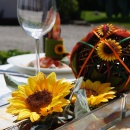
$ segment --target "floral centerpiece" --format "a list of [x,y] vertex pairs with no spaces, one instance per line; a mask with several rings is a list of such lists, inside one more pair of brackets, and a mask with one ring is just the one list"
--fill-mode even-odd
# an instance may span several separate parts
[[[19,129],[24,130],[28,129],[43,130],[52,130],[64,125],[74,120],[79,119],[86,113],[90,113],[94,111],[92,110],[98,109],[105,104],[119,98],[121,93],[129,90],[130,82],[130,74],[129,70],[130,64],[130,46],[129,42],[130,38],[130,33],[124,30],[110,24],[100,25],[98,28],[92,30],[88,35],[75,45],[71,54],[70,61],[70,65],[74,73],[76,80],[72,81],[67,81],[69,80],[63,78],[59,79],[56,78],[56,74],[53,72],[46,76],[41,71],[35,76],[29,77],[27,83],[19,83],[11,79],[9,76],[5,75],[5,79],[8,87],[13,88],[12,96],[9,100],[9,105],[7,108],[7,112],[16,116],[17,116],[16,122],[23,121],[19,123]],[[114,117],[111,115],[101,121],[107,123],[117,116],[115,112]],[[93,114],[91,116],[97,120],[99,119]]]
[[[10,104],[7,108],[7,113],[13,114],[13,115],[17,116],[17,120],[14,122],[22,121],[19,125],[19,129],[24,130],[33,128],[37,130],[39,129],[46,130],[52,130],[74,119],[79,117],[85,113],[89,112],[94,109],[101,105],[103,103],[107,102],[115,97],[115,91],[113,91],[113,88],[110,83],[102,83],[98,81],[93,82],[89,80],[84,81],[83,82],[82,77],[78,80],[76,82],[70,82],[63,78],[58,80],[56,79],[56,75],[54,72],[50,73],[47,77],[41,72],[39,72],[38,75],[34,76],[28,78],[28,81],[25,85],[25,83],[17,83],[8,76],[5,76],[6,82],[9,86],[13,88],[12,97],[8,100]],[[9,81],[10,81],[18,85],[18,87],[14,88],[14,84],[10,83]]]
[[118,93],[128,91],[130,88],[130,37],[130,32],[129,32],[124,29],[115,26],[111,24],[105,24],[103,25],[98,26],[100,27],[95,28],[91,31],[82,39],[75,46],[72,51],[71,56],[71,60],[70,58],[71,63],[70,65],[76,78],[82,76],[86,79],[91,79],[89,80],[95,81],[97,80],[101,82],[110,82],[112,86],[114,86]]

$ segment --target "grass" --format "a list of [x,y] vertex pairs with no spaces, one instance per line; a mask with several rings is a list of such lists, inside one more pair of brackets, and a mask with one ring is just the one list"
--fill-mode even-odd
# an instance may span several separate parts
[[108,19],[105,12],[97,12],[99,13],[92,11],[82,11],[81,14],[81,19],[93,24],[104,23],[111,23],[115,25],[121,26],[129,30],[130,30],[130,17],[124,18],[123,19],[119,13],[119,16],[118,17],[114,17],[114,16],[110,19]]

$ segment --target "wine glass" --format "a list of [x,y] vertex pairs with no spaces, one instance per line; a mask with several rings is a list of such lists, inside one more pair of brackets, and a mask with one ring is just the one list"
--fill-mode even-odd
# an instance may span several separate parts
[[35,46],[36,60],[36,75],[39,71],[40,73],[39,49],[39,39],[46,34],[51,30],[55,22],[56,16],[56,5],[55,0],[17,0],[17,17],[21,27],[22,27],[25,32],[36,40]]

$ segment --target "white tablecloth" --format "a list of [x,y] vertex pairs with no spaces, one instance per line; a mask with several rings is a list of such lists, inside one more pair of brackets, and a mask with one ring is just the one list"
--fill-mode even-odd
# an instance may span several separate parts
[[[0,70],[6,70],[18,72],[22,74],[29,74],[29,72],[27,72],[27,70],[22,69],[18,67],[14,66],[11,64],[6,64],[4,65],[0,65]],[[11,91],[6,87],[6,85],[4,79],[3,74],[0,74],[0,96],[9,92]],[[61,72],[58,76],[57,74],[57,78],[64,78],[68,79],[69,80],[75,80],[73,75],[69,75],[68,73],[68,78],[66,73],[65,76],[65,78],[64,76],[64,74],[61,75]],[[14,79],[19,81],[22,82],[27,82],[27,78],[18,77],[14,76],[11,77],[14,78]],[[1,87],[2,86],[4,87]]]
[[[14,121],[16,117],[14,117],[11,115],[6,113],[6,106],[2,106],[4,107],[0,107],[0,130],[1,130],[10,126],[14,125],[13,121]],[[3,74],[0,74],[0,105],[3,103],[7,103],[7,99],[11,96],[11,90],[8,88],[7,88],[4,78]],[[8,65],[2,65],[0,66],[0,70],[8,70],[20,72],[17,70],[19,69],[10,64],[6,64]],[[27,78],[18,77],[14,76],[10,76],[13,78],[18,81],[23,82],[27,83],[25,82],[27,82]]]
[[[0,107],[0,130],[1,130],[7,127],[8,126],[13,125],[12,122],[14,119],[14,117],[9,114],[8,114],[4,111],[6,111],[6,108],[4,107]],[[130,117],[128,117],[124,119],[123,118],[122,122],[120,122],[116,125],[114,126],[110,129],[108,130],[130,130]],[[2,74],[0,74],[0,96],[1,96],[10,92],[11,92],[6,86],[6,82],[5,84],[4,78]],[[13,66],[14,65],[8,64],[6,65],[2,65],[1,64],[0,69],[5,70],[11,70],[16,71],[22,73],[24,73],[24,71],[22,71],[18,68]],[[27,78],[16,77],[12,76],[12,78],[14,78],[16,80],[24,82],[27,82]]]
[[[2,94],[6,94],[10,92],[11,92],[6,86],[6,85],[3,74],[0,74],[0,96],[4,95]],[[20,72],[18,68],[13,66],[14,65],[8,64],[6,65],[2,65],[0,66],[0,70],[9,70],[18,72],[23,73],[21,72]],[[11,77],[14,78],[16,80],[23,82],[27,82],[27,78],[18,77],[14,76]]]

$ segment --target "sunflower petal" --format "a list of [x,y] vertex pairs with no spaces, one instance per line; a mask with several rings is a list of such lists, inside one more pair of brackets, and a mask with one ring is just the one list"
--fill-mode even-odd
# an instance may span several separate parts
[[30,116],[31,123],[32,122],[34,122],[39,120],[40,119],[40,115],[35,112],[32,112]]
[[51,73],[47,76],[47,82],[52,85],[54,85],[56,82],[56,74],[53,72]]
[[33,92],[33,93],[38,90],[36,88],[37,84],[37,83],[35,79],[31,77],[29,77],[28,80],[28,86]]
[[31,113],[28,109],[25,109],[21,110],[17,118],[17,120],[22,120],[30,117]]
[[108,102],[109,99],[113,99],[115,97],[115,93],[117,92],[111,90],[115,88],[114,87],[110,87],[111,83],[102,83],[99,81],[92,82],[92,81],[88,79],[89,80],[84,81],[81,86],[81,88],[86,90],[86,94],[88,91],[88,96],[90,96],[86,98],[88,101],[89,106],[94,106],[100,104],[102,102]]
[[40,72],[39,72],[37,76],[37,80],[38,88],[39,91],[44,89],[45,87],[44,83],[45,85],[46,83],[46,77],[44,73]]

